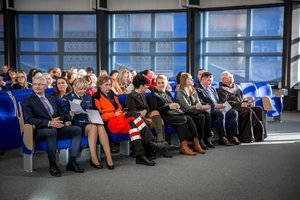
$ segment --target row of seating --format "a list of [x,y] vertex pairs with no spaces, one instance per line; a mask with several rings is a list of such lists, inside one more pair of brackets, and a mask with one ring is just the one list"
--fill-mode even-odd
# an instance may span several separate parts
[[243,90],[243,93],[244,97],[252,97],[252,98],[257,100],[256,103],[257,106],[260,106],[264,108],[263,102],[261,99],[264,97],[268,97],[270,100],[272,108],[270,110],[266,110],[266,113],[268,117],[273,117],[275,121],[276,120],[281,120],[281,115],[283,106],[283,102],[282,97],[278,97],[273,95],[272,92],[272,88],[269,83],[265,82],[259,82],[255,83],[247,82],[240,83],[240,84]]
[[[10,91],[12,93],[0,92],[0,128],[1,132],[0,137],[0,149],[6,149],[20,147],[23,139],[23,152],[24,156],[23,161],[24,170],[31,172],[33,167],[33,155],[34,151],[46,151],[46,143],[43,141],[33,141],[33,131],[31,125],[24,125],[22,118],[22,112],[20,104],[26,96],[30,95],[33,92],[30,88],[25,90],[20,90]],[[111,142],[120,142],[120,154],[129,155],[130,147],[130,139],[128,134],[113,134],[107,133]],[[271,92],[260,93],[256,85],[249,83],[242,83],[243,92],[245,96],[251,96],[254,98],[259,98],[261,94],[267,95],[271,95]],[[68,148],[70,145],[70,140],[67,139],[58,141],[58,148],[60,151],[60,164],[67,164],[68,156]],[[165,128],[166,135],[171,138],[171,144],[175,145],[179,145],[179,141],[176,133],[176,129],[170,125],[166,125]],[[272,104],[274,103],[276,109],[276,105],[281,106],[281,107],[273,112],[268,111],[268,115],[275,116],[277,113],[280,117],[282,100],[282,99],[276,97],[272,97]],[[120,102],[126,108],[125,101],[127,94],[118,95]],[[82,146],[84,147],[88,145],[87,137],[84,137],[82,141]],[[53,94],[53,89],[46,89],[46,94]],[[150,93],[145,94],[147,100],[149,101]],[[172,92],[174,101],[176,97],[176,92]],[[100,156],[100,146],[98,146],[98,156]],[[212,126],[216,126],[215,122]],[[23,131],[25,133],[22,138]]]

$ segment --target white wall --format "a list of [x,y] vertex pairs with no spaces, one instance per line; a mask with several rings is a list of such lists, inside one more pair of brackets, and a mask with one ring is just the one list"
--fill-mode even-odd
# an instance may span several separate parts
[[218,7],[223,7],[236,6],[253,5],[268,4],[281,3],[285,2],[282,0],[200,0],[201,2],[201,7],[205,8]]
[[15,9],[18,11],[93,11],[90,4],[90,0],[15,0]]
[[[91,7],[91,0],[15,0],[15,7],[17,11],[93,11]],[[119,11],[142,10],[166,10],[183,9],[179,4],[179,0],[107,0],[108,9],[111,11]],[[200,6],[203,8],[235,6],[248,5],[268,4],[277,3],[282,3],[284,0],[200,0]]]

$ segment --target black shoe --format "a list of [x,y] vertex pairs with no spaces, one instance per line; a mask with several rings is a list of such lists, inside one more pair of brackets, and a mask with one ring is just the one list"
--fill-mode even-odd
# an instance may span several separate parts
[[164,157],[169,158],[173,157],[173,156],[168,150],[166,146],[164,147],[166,148],[161,149],[158,151],[159,155]]
[[60,176],[62,175],[60,170],[57,166],[55,162],[53,162],[50,164],[49,171],[52,176],[58,177],[62,177]]
[[207,147],[211,148],[215,148],[215,147],[212,142],[208,139],[204,139],[204,143],[205,143]]
[[101,163],[98,165],[94,164],[90,158],[90,162],[89,160],[90,164],[90,166],[95,168],[98,169],[103,169],[103,165],[102,167]]
[[150,160],[152,160],[157,159],[156,152],[155,150],[154,152],[150,153],[146,153],[145,156]]
[[74,161],[75,162],[69,163],[67,164],[67,168],[66,166],[67,171],[73,171],[77,173],[83,173],[84,171],[84,170],[80,168],[78,164]]
[[155,162],[153,161],[148,160],[146,156],[142,155],[143,156],[138,156],[136,159],[136,164],[141,164],[149,166],[154,166],[155,164]]
[[199,141],[200,145],[203,150],[208,150],[208,146],[206,145],[202,139],[200,140]]
[[108,160],[104,160],[106,161],[106,165],[108,169],[113,170],[114,169],[114,165],[109,165],[107,161]]

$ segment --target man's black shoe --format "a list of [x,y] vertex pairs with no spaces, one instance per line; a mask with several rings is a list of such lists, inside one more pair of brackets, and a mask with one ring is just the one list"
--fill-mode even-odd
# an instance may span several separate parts
[[77,173],[83,173],[84,171],[84,170],[80,168],[78,164],[75,162],[71,162],[73,163],[68,163],[66,168],[68,172],[69,171],[73,171]]
[[60,170],[57,166],[55,162],[52,162],[50,165],[49,169],[49,173],[53,176],[57,177],[61,177],[61,175],[62,175]]
[[155,162],[150,160],[145,156],[143,155],[144,156],[140,156],[136,157],[136,164],[141,164],[149,166],[154,166],[155,164]]

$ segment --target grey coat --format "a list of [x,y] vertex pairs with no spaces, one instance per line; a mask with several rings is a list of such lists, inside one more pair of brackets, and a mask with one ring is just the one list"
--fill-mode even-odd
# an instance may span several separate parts
[[185,90],[181,89],[177,91],[176,102],[180,104],[181,105],[181,109],[186,112],[194,110],[196,110],[196,104],[198,103],[202,104],[202,102],[200,100],[196,91],[190,96],[187,94]]

